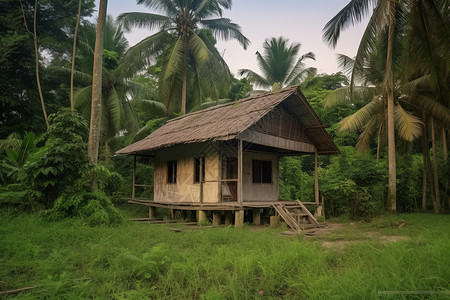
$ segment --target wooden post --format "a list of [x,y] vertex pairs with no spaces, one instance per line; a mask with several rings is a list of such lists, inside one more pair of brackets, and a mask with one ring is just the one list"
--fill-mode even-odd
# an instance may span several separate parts
[[315,185],[314,190],[315,200],[316,206],[319,206],[319,192],[318,175],[318,154],[316,150],[315,155]]
[[225,211],[225,216],[224,225],[227,226],[231,225],[232,223],[232,215],[231,211]]
[[134,155],[133,171],[132,178],[132,200],[136,199],[135,198],[135,190],[136,174],[136,155]]
[[244,210],[239,210],[235,211],[235,227],[243,227],[244,223]]
[[149,219],[156,219],[156,207],[149,206]]
[[199,210],[198,213],[198,223],[200,226],[202,222],[206,221],[206,215],[207,217],[206,211],[203,210]]
[[238,150],[238,173],[237,192],[237,199],[239,204],[242,205],[243,199],[243,144],[242,140],[239,139]]
[[219,226],[221,223],[221,215],[220,211],[213,211],[213,225],[215,226]]
[[260,225],[261,223],[261,218],[260,209],[254,209],[253,212],[253,224],[256,225]]
[[204,181],[203,176],[203,166],[205,162],[204,161],[202,157],[199,157],[199,166],[200,172],[199,170],[200,182],[200,203],[203,203],[203,185]]

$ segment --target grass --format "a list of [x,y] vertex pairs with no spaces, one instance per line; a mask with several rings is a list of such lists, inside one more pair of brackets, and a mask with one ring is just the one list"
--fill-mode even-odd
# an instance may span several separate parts
[[[77,220],[68,220],[58,223],[48,223],[38,216],[3,212],[0,216],[0,290],[8,290],[30,286],[37,288],[4,297],[20,299],[265,299],[441,299],[449,297],[450,277],[450,243],[448,229],[450,217],[446,215],[416,214],[383,217],[370,223],[344,223],[341,229],[327,235],[306,240],[301,237],[283,237],[277,234],[281,231],[268,228],[254,231],[249,228],[213,228],[177,233],[168,230],[174,225],[154,225],[127,222],[119,227],[87,227]],[[323,242],[350,241],[343,249],[323,248]],[[383,236],[408,236],[408,240],[384,243],[379,239]],[[390,225],[403,218],[407,223],[402,229]],[[126,211],[128,217],[133,213]]]

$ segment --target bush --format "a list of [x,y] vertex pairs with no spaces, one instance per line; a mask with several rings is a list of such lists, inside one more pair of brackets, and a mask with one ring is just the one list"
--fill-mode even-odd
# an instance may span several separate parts
[[26,162],[18,173],[18,180],[38,192],[42,195],[41,202],[47,209],[53,207],[54,201],[86,171],[88,166],[87,146],[85,141],[87,137],[88,129],[87,122],[78,115],[65,110],[56,114],[52,114],[49,118],[51,124],[48,131],[43,137],[45,141],[45,145],[34,153],[30,154]]
[[50,210],[48,214],[50,220],[61,220],[70,217],[80,217],[84,222],[90,226],[105,225],[117,225],[123,222],[123,218],[111,202],[104,192],[98,191],[96,192],[74,192],[62,195],[56,200],[54,209]]
[[32,210],[36,208],[40,204],[35,200],[41,197],[40,193],[29,188],[22,184],[10,184],[0,188],[0,208],[12,208],[16,210]]

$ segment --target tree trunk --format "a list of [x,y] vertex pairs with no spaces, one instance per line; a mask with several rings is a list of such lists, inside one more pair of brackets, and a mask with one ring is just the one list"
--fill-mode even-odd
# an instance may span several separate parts
[[182,81],[182,93],[181,106],[181,110],[182,114],[186,114],[186,104],[187,84],[187,35],[186,31],[184,31],[183,36],[184,49],[183,58],[183,62]]
[[37,40],[36,18],[37,16],[37,0],[35,0],[34,9],[34,22],[33,20],[34,27],[33,32],[30,31],[28,27],[25,15],[23,4],[21,0],[19,0],[20,2],[23,17],[24,23],[24,25],[28,33],[32,36],[34,41],[35,55],[35,69],[38,91],[39,95],[43,112],[44,118],[46,124],[47,130],[49,127],[49,123],[44,101],[42,93],[42,91],[40,83],[39,68],[39,52]]
[[391,213],[396,213],[396,173],[395,132],[394,128],[395,124],[394,117],[394,80],[392,67],[393,43],[395,24],[395,13],[396,9],[394,0],[391,0],[389,4],[389,27],[388,44],[385,75],[384,82],[384,86],[387,96],[387,114],[388,148],[388,154],[389,174],[388,191],[387,208]]
[[447,139],[447,135],[445,127],[443,125],[442,130],[442,144],[444,160],[447,161],[448,159],[448,154]]
[[81,8],[82,0],[79,0],[78,7],[78,13],[74,34],[73,48],[72,61],[71,71],[70,88],[70,101],[72,115],[74,112],[74,75],[75,67],[76,47],[78,31],[79,26],[81,17]]
[[91,162],[96,164],[98,161],[98,157],[100,134],[102,103],[102,60],[103,44],[104,26],[106,18],[107,4],[107,0],[100,0],[99,8],[99,12],[96,31],[96,37],[94,53],[93,78],[92,89],[91,117],[90,122],[90,128],[88,146],[88,155]]
[[434,178],[432,170],[430,156],[428,142],[428,128],[425,113],[423,113],[424,129],[423,133],[422,144],[424,159],[425,166],[428,179],[428,183],[430,188],[430,195],[433,206],[433,208],[436,204],[435,194],[434,189]]
[[425,157],[423,154],[423,173],[422,192],[422,210],[425,211],[426,211],[426,207],[427,191],[427,181],[426,162]]
[[434,179],[435,199],[434,212],[439,214],[440,210],[441,198],[440,199],[439,181],[437,165],[437,158],[436,149],[437,151],[435,135],[434,120],[432,116],[431,118],[431,136],[432,140],[433,158],[433,169]]
[[428,140],[427,133],[426,118],[426,114],[424,110],[422,114],[423,126],[422,142],[423,162],[423,174],[422,195],[422,211],[426,211],[427,189],[427,163],[428,165],[427,159],[428,151],[425,149],[428,149]]

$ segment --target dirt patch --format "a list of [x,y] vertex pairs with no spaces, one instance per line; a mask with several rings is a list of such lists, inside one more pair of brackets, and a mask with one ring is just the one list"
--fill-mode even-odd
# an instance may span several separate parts
[[381,236],[380,238],[380,242],[384,244],[390,242],[406,241],[410,240],[410,238],[406,236]]
[[356,241],[349,241],[343,240],[340,240],[336,241],[326,241],[322,243],[322,246],[328,249],[333,250],[340,252],[344,250],[347,246],[356,244],[358,242]]

